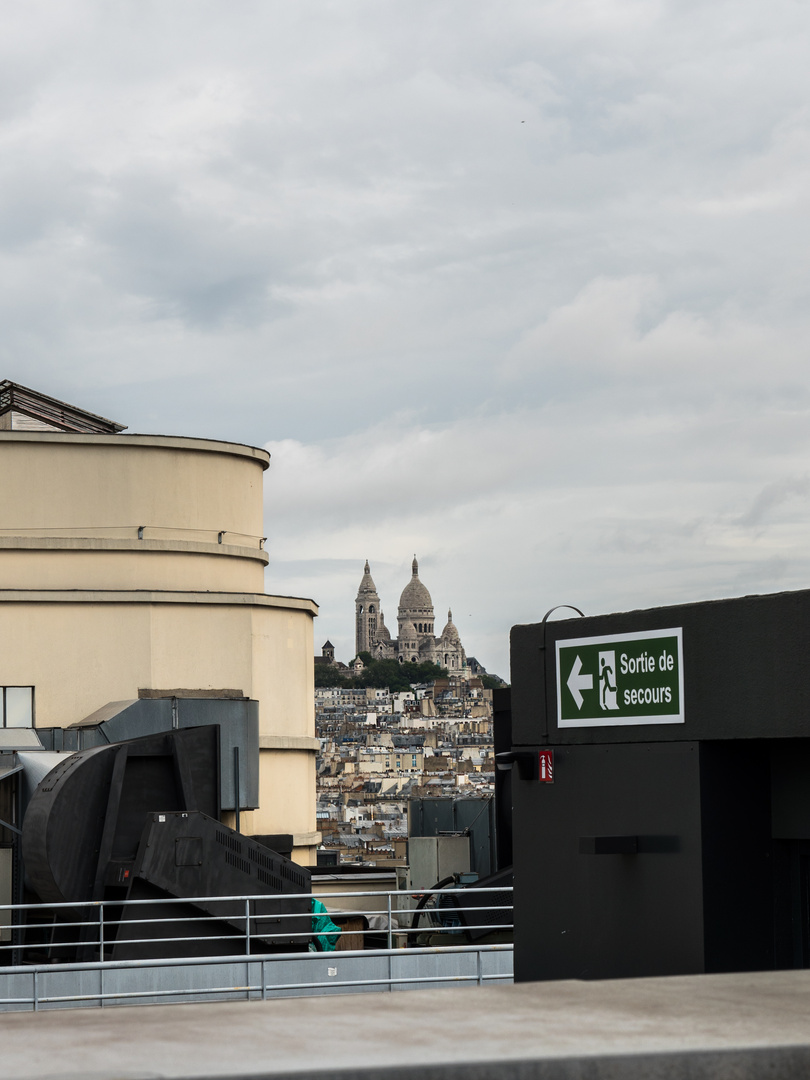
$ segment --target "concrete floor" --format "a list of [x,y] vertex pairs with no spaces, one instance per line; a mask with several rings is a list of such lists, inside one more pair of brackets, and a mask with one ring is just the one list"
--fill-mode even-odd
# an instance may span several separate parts
[[810,1076],[810,971],[591,982],[574,981],[246,1003],[174,1005],[7,1014],[0,1017],[0,1076],[22,1080],[188,1078],[298,1077],[394,1077],[398,1080],[513,1077],[517,1080],[642,1080],[676,1077],[734,1080]]

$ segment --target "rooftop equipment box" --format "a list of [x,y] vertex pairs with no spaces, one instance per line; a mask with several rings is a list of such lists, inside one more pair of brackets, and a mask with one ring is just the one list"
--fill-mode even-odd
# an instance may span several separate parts
[[517,626],[511,632],[513,750],[499,759],[502,767],[513,761],[516,979],[601,978],[810,967],[810,590]]

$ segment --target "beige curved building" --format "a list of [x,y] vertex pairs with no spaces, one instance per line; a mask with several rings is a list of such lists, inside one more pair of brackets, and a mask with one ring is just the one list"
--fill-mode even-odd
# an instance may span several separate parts
[[0,383],[0,722],[24,726],[28,689],[31,701],[29,722],[41,727],[69,727],[109,702],[174,690],[239,692],[259,702],[260,746],[260,808],[240,815],[242,832],[293,834],[295,860],[305,864],[315,862],[315,754],[313,683],[313,619],[318,609],[311,600],[268,595],[264,593],[263,478],[270,456],[262,449],[205,439],[120,434],[121,426],[9,382]]

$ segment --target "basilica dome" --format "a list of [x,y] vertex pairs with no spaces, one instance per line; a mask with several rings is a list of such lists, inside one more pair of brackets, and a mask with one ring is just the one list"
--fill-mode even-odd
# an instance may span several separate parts
[[401,595],[397,615],[397,628],[396,635],[385,627],[380,601],[367,560],[355,603],[356,629],[356,655],[367,651],[377,658],[396,659],[400,662],[429,661],[456,673],[465,671],[466,658],[458,630],[452,621],[452,614],[448,611],[448,621],[440,638],[434,637],[434,610],[431,594],[419,578],[418,562],[415,555],[412,564],[412,576]]
[[412,565],[412,578],[403,591],[400,598],[399,607],[400,618],[411,612],[417,613],[422,616],[426,615],[433,616],[433,605],[429,591],[419,579],[418,572],[418,564],[415,555]]
[[442,641],[453,642],[459,642],[460,639],[458,630],[452,619],[452,611],[448,609],[448,620],[442,632],[441,639]]

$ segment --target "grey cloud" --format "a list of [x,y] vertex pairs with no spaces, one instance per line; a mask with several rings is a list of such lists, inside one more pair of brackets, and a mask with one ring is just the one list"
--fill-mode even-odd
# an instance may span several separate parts
[[808,446],[807,304],[810,168],[807,6],[790,2],[687,4],[519,2],[499,7],[461,0],[290,4],[276,0],[92,3],[35,0],[0,12],[0,301],[2,374],[144,429],[276,444],[267,483],[272,587],[319,595],[326,636],[350,635],[327,609],[349,614],[363,557],[371,557],[395,600],[402,566],[417,548],[436,598],[469,607],[464,637],[481,659],[505,673],[508,627],[568,598],[591,611],[807,582],[804,480]]
[[747,512],[739,518],[739,523],[746,527],[755,527],[761,525],[776,507],[795,497],[805,499],[810,492],[810,476],[805,476],[787,479],[768,484],[758,494]]

